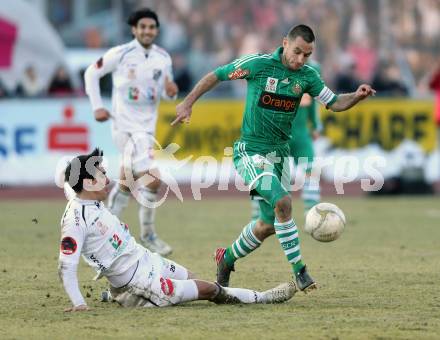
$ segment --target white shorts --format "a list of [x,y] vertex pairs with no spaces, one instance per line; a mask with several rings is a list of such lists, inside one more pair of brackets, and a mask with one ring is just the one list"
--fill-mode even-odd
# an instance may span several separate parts
[[154,154],[155,138],[146,132],[135,132],[131,133],[119,131],[115,129],[112,129],[112,137],[114,142],[120,153],[121,163],[124,167],[130,169],[136,173],[144,172],[152,168],[157,167],[154,160]]
[[147,252],[139,261],[138,267],[131,280],[126,286],[119,288],[111,288],[111,292],[114,299],[120,304],[125,307],[163,307],[178,304],[183,296],[183,287],[179,280],[188,280],[188,270],[184,267],[170,260],[163,258],[157,254]]

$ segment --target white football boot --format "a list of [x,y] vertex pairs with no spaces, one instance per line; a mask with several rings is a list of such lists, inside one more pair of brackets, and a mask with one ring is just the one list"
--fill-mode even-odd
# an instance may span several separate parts
[[262,292],[262,296],[261,303],[273,304],[274,303],[282,303],[289,300],[294,296],[297,291],[296,284],[292,281],[287,283],[283,283],[276,287]]

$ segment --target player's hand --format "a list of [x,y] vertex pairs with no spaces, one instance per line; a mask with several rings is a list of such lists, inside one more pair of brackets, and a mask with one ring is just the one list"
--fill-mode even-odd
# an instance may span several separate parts
[[110,114],[106,109],[102,108],[101,108],[94,111],[95,120],[99,122],[103,122],[108,120],[110,118]]
[[376,92],[370,85],[366,84],[363,84],[359,86],[355,93],[355,96],[361,100],[362,100],[368,97],[369,96],[373,96],[377,93]]
[[184,102],[182,102],[176,106],[176,118],[171,124],[171,126],[173,126],[178,123],[189,123],[191,117],[192,109],[192,108],[185,105]]
[[306,94],[304,94],[301,99],[300,105],[301,107],[305,107],[311,105],[312,103],[312,97],[310,95]]
[[75,312],[90,311],[91,309],[86,305],[77,305],[79,306],[70,307],[65,309],[64,312]]
[[312,138],[314,141],[318,139],[320,136],[321,135],[319,131],[317,130],[313,130],[312,133]]
[[178,92],[178,88],[176,83],[172,81],[170,81],[168,77],[165,77],[165,91],[168,97],[174,97]]

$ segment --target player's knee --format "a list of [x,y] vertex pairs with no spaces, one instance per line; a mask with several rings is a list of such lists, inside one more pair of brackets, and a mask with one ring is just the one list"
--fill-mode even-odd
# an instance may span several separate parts
[[292,204],[290,196],[286,195],[281,198],[276,202],[275,207],[275,211],[277,216],[283,218],[289,218],[291,215],[291,206]]
[[126,193],[129,193],[130,191],[129,187],[121,183],[119,183],[119,190]]
[[159,189],[161,184],[161,180],[158,178],[154,178],[151,182],[146,185],[152,192],[157,192]]
[[142,178],[142,181],[143,185],[153,192],[157,192],[159,189],[161,184],[161,180],[160,173],[158,169],[151,169],[147,171],[142,173],[137,174],[136,177],[137,179]]
[[255,227],[254,232],[255,236],[258,240],[262,241],[266,238],[274,234],[275,230],[273,224],[266,223],[261,220],[258,220]]

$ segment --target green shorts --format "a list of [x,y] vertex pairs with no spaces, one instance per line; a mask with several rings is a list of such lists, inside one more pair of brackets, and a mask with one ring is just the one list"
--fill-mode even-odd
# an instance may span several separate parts
[[251,195],[255,199],[260,199],[260,218],[266,223],[273,224],[275,216],[274,209],[277,201],[285,196],[289,196],[288,189],[290,184],[289,161],[289,157],[290,153],[288,144],[277,146],[269,146],[246,142],[241,140],[234,143],[233,161],[237,171],[249,188]]

